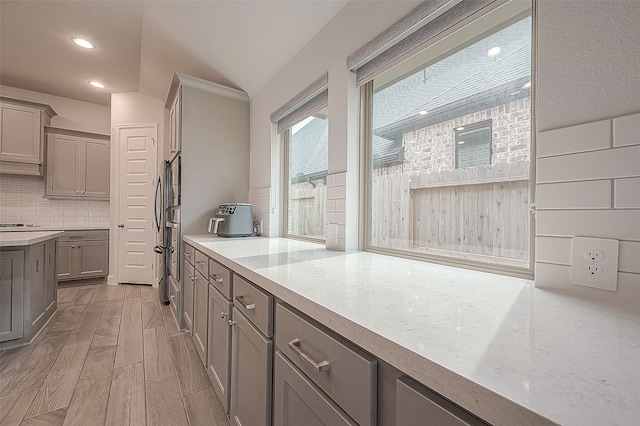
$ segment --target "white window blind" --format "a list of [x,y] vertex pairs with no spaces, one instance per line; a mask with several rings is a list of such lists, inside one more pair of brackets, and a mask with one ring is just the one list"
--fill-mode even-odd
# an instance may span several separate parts
[[302,120],[328,105],[328,75],[325,74],[277,110],[270,115],[271,122],[277,124],[277,132],[280,133]]
[[424,48],[425,44],[446,32],[451,32],[459,24],[486,7],[495,3],[503,3],[499,0],[475,0],[471,1],[453,0],[434,0],[424,2],[348,57],[347,62],[348,68],[356,74],[357,85],[360,86],[372,80],[381,73]]

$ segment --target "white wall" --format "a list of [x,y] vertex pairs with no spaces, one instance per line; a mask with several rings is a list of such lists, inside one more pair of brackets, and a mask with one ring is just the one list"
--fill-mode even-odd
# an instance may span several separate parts
[[[272,183],[271,156],[273,131],[269,119],[270,114],[324,73],[329,71],[329,172],[331,181],[341,188],[334,189],[336,205],[344,206],[346,211],[331,215],[343,237],[336,249],[354,249],[357,226],[357,110],[358,98],[351,73],[346,70],[346,57],[415,6],[417,2],[354,2],[350,3],[279,73],[252,99],[251,136],[251,200],[256,206],[257,216],[266,221],[272,237],[277,230],[277,206],[273,198],[277,181]],[[540,0],[538,4],[538,105],[536,110],[538,130],[551,130],[584,123],[624,116],[640,112],[640,57],[637,53],[640,37],[637,24],[640,20],[640,8],[637,1],[602,2],[593,0],[579,2]],[[572,218],[575,211],[563,205],[544,204],[539,214],[538,227],[551,225],[556,236],[543,237],[539,231],[539,244],[536,281],[539,287],[556,287],[565,291],[640,303],[640,271],[636,265],[640,264],[640,212],[635,208],[616,209],[612,199],[609,205],[595,209],[580,207],[581,214],[578,228]],[[622,239],[620,257],[623,270],[618,276],[620,282],[619,291],[614,293],[569,284],[567,261],[570,237],[577,234]],[[600,158],[613,158],[609,167],[616,167],[613,136],[609,141],[609,148],[595,151],[594,171]],[[581,180],[579,169],[567,162],[563,183]],[[578,138],[570,142],[574,150],[562,153],[567,159],[588,142]],[[621,181],[616,184],[621,188],[633,188],[634,181]],[[615,187],[616,174],[602,178]],[[636,148],[631,147],[630,155],[638,156]],[[640,158],[636,158],[634,171],[640,164]],[[545,173],[539,171],[539,177],[546,180]],[[635,190],[629,197],[640,197]]]
[[[337,189],[328,188],[328,202],[341,200],[337,204],[345,204],[349,210],[356,211],[358,200],[357,196],[358,91],[355,87],[355,77],[347,70],[346,61],[348,56],[417,5],[418,1],[395,1],[367,2],[355,1],[347,4],[257,95],[251,99],[251,184],[250,201],[256,206],[255,215],[265,221],[265,231],[269,230],[272,237],[278,231],[276,206],[273,197],[271,161],[272,126],[269,115],[325,73],[329,71],[329,180],[343,183]],[[355,248],[357,224],[355,216],[347,217],[344,211],[335,211],[328,215],[328,222],[338,225],[341,237],[336,247],[328,244],[328,248],[345,249]]]
[[[541,1],[539,5],[538,80],[537,126],[539,131],[537,146],[537,189],[536,286],[636,304],[640,304],[640,113],[640,57],[637,47],[640,43],[640,4],[636,1],[600,2],[596,1],[562,2]],[[619,239],[618,287],[616,292],[574,285],[570,283],[571,245],[573,236]]]
[[110,135],[110,118],[111,110],[109,106],[95,104],[57,96],[6,86],[0,86],[0,96],[46,104],[50,105],[56,112],[57,116],[53,117],[51,121],[51,126],[61,128]]

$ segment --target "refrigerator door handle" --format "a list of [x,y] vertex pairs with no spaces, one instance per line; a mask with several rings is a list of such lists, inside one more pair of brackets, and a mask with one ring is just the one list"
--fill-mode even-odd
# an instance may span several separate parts
[[161,219],[159,214],[159,210],[160,210],[158,205],[159,201],[159,196],[161,196],[162,195],[161,190],[161,180],[159,176],[158,178],[155,190],[154,210],[154,214],[156,227],[157,232],[159,232],[161,228]]

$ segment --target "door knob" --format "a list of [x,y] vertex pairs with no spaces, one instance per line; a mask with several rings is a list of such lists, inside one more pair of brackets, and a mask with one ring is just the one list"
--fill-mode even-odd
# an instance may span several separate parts
[[125,225],[123,224],[118,224],[119,229],[120,228],[124,228]]

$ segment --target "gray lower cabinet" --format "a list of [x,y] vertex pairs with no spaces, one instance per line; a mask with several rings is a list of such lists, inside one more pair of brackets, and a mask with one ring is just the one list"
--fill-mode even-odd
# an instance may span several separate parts
[[230,420],[232,425],[243,426],[269,426],[271,422],[272,352],[273,342],[267,338],[244,317],[235,306],[233,312],[234,324],[232,336],[231,404]]
[[397,379],[396,386],[396,425],[409,426],[487,426],[484,422],[475,417],[429,389],[419,384],[406,376]]
[[45,274],[43,306],[45,310],[50,310],[53,304],[57,304],[57,279],[56,275],[57,261],[57,246],[55,240],[50,240],[45,243]]
[[0,342],[21,338],[23,335],[23,305],[24,283],[24,251],[17,250],[15,251],[4,251],[0,252]]
[[79,230],[77,231],[67,231],[59,238],[58,265],[58,280],[61,281],[104,277],[108,275],[108,250],[109,252],[108,230]]
[[196,269],[195,273],[194,290],[194,303],[193,326],[193,338],[197,352],[200,357],[203,364],[206,365],[207,347],[208,309],[208,288],[209,284],[207,279]]
[[56,239],[53,239],[31,245],[0,250],[0,342],[12,341],[10,345],[28,343],[46,323],[56,310],[57,281],[55,260],[57,243]]
[[[359,425],[375,426],[377,422],[377,360],[357,347],[315,325],[311,319],[281,304],[276,304],[276,332],[275,336],[276,348],[293,364],[331,400],[339,406]],[[275,401],[276,406],[283,405],[283,401]]]
[[194,291],[196,276],[196,272],[194,266],[190,262],[186,261],[184,263],[184,273],[182,294],[183,312],[182,327],[185,331],[192,332],[193,328],[194,298]]
[[276,351],[274,361],[274,426],[296,425],[317,426],[336,426],[343,425],[358,426],[355,422],[317,386],[292,363],[278,351]]
[[229,413],[230,407],[230,394],[229,390],[230,378],[231,329],[229,324],[232,311],[232,303],[221,293],[216,289],[212,283],[209,287],[209,293],[208,297],[209,303],[208,339],[207,350],[207,372],[212,383],[213,387],[221,402],[225,412]]

